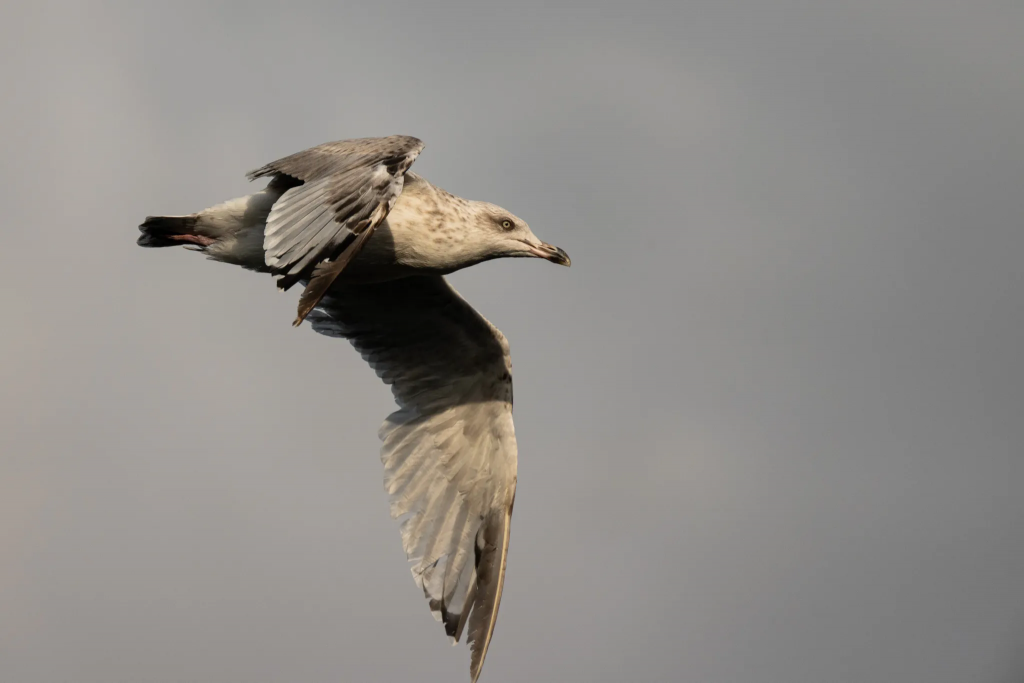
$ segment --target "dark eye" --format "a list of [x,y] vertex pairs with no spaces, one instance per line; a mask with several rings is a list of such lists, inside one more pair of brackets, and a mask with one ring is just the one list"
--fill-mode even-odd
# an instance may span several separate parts
[[514,227],[514,223],[508,219],[504,219],[501,223],[501,227],[506,230],[510,230]]

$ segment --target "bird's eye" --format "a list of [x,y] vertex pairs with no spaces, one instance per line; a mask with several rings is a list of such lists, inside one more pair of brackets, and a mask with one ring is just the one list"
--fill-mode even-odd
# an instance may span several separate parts
[[514,225],[512,221],[507,219],[506,219],[501,222],[501,227],[506,230],[508,230],[512,229]]

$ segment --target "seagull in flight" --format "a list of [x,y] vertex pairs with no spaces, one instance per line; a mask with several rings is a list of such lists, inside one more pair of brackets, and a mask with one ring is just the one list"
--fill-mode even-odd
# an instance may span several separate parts
[[316,333],[347,339],[391,389],[398,407],[379,428],[385,486],[415,580],[454,646],[468,627],[471,681],[478,681],[494,630],[504,581],[517,476],[517,449],[512,418],[513,396],[509,348],[506,338],[451,287],[443,275],[493,258],[536,257],[569,267],[567,252],[537,239],[525,221],[495,204],[456,197],[408,170],[425,145],[415,137],[397,135],[329,142],[280,159],[248,173],[249,180],[270,179],[263,190],[186,216],[149,216],[140,226],[140,247],[186,246],[214,260],[273,275],[280,289],[303,285],[294,326],[308,319]]

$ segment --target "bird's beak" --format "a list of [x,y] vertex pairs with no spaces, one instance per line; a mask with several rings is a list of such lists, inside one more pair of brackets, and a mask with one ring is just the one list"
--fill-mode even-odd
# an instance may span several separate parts
[[548,260],[554,263],[568,267],[571,265],[571,261],[567,253],[560,248],[546,243],[533,244],[524,240],[531,255]]

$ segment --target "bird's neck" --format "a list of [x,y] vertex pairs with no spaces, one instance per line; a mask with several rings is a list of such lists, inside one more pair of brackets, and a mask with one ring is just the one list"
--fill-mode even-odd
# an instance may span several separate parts
[[456,197],[418,176],[407,174],[404,188],[386,220],[396,261],[406,267],[442,273],[453,271],[479,261],[474,258],[470,227],[473,214],[472,202]]

